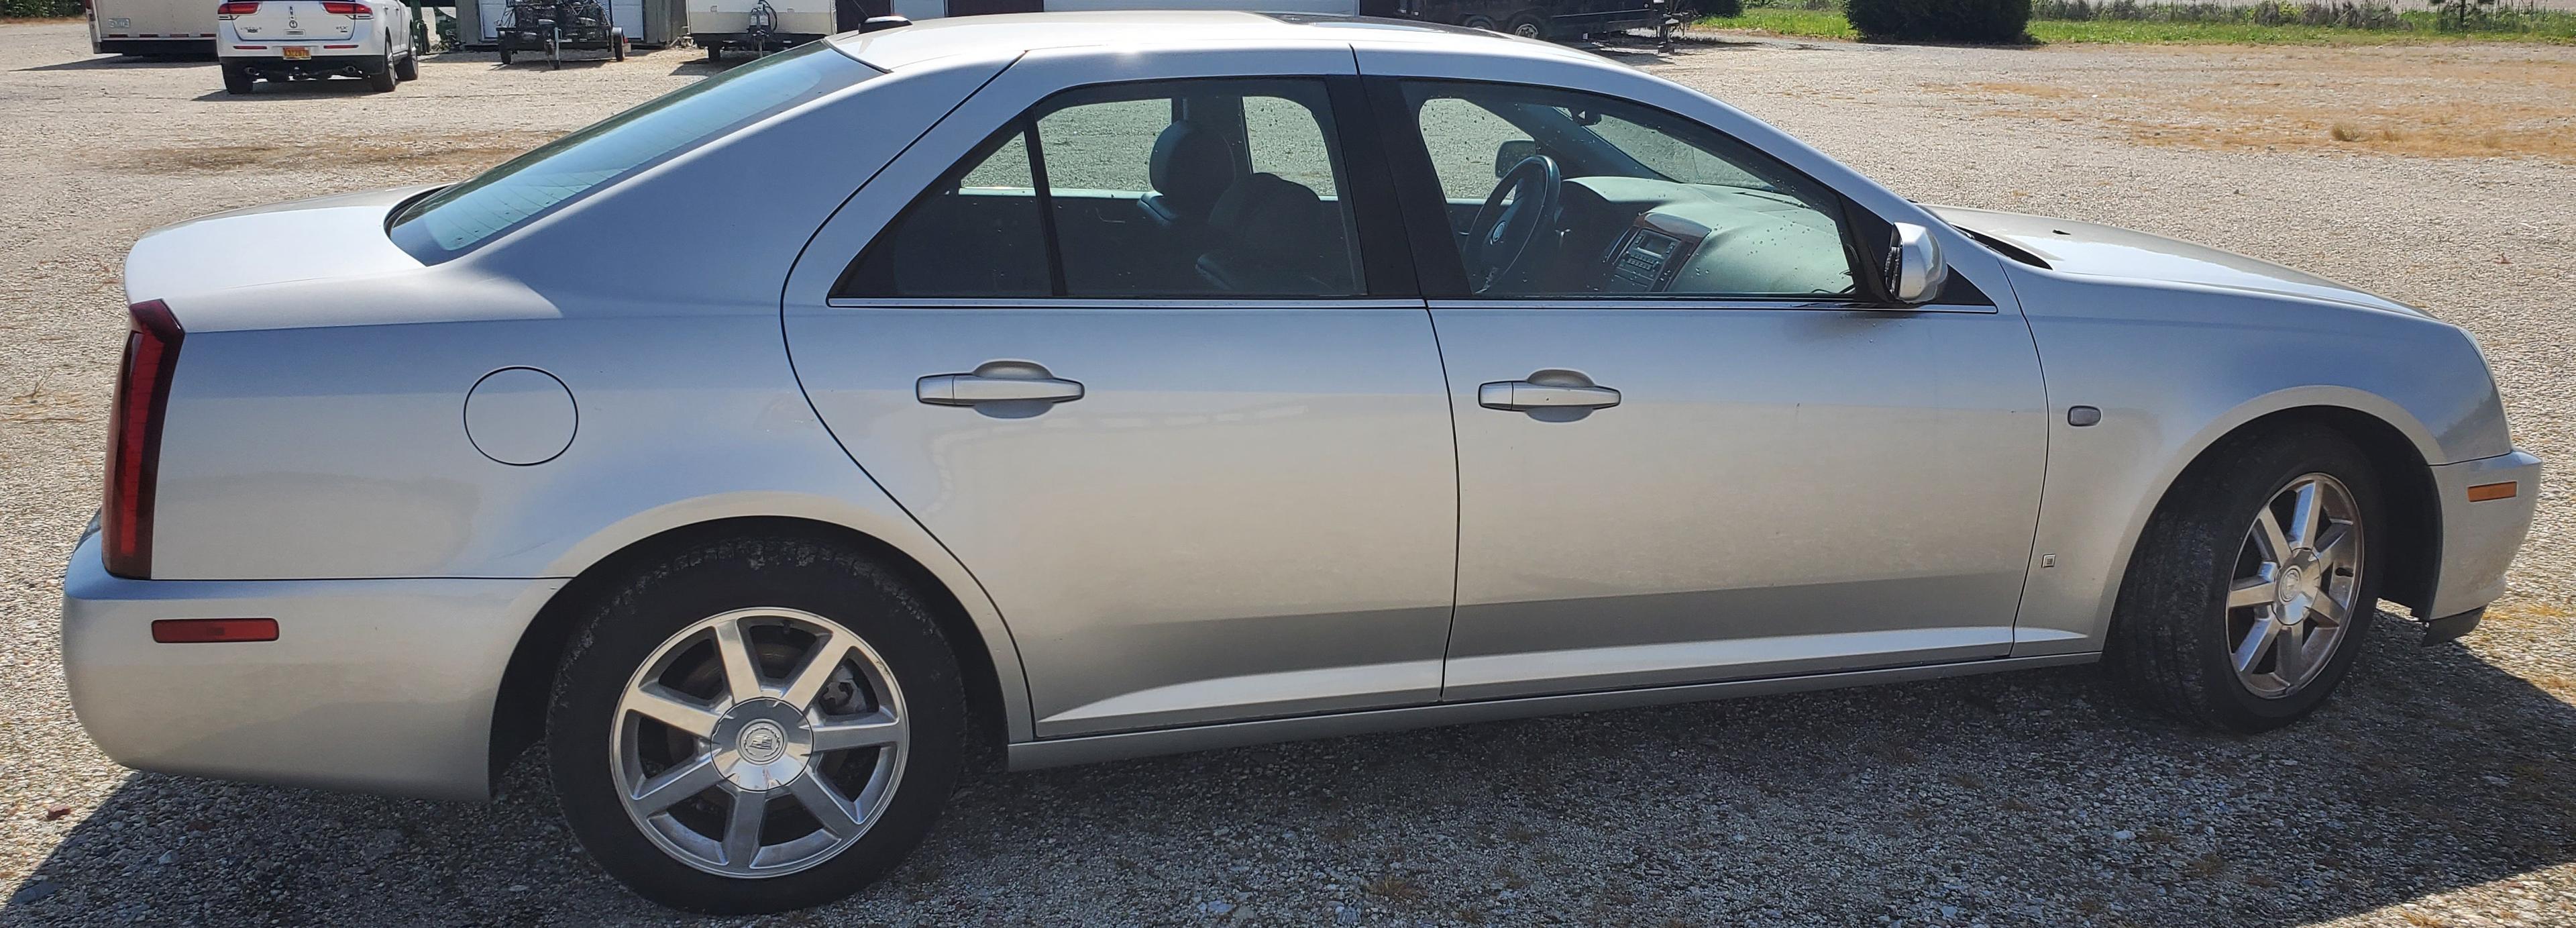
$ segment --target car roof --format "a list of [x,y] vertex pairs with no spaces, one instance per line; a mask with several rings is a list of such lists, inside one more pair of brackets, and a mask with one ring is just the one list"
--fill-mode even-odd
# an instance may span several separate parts
[[1567,48],[1481,30],[1407,20],[1343,16],[1213,10],[1126,10],[1112,11],[954,16],[927,20],[899,28],[840,34],[829,39],[840,51],[887,72],[928,60],[964,54],[1013,55],[1035,50],[1077,47],[1185,46],[1203,43],[1400,41],[1410,45],[1447,45],[1465,53],[1513,55],[1546,54],[1592,57]]

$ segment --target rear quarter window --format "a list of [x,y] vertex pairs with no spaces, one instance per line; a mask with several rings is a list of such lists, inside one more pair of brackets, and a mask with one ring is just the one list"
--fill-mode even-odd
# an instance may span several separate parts
[[446,261],[581,197],[761,119],[882,73],[832,49],[830,43],[816,42],[742,66],[675,91],[532,150],[471,179],[419,199],[396,211],[388,230],[395,244],[425,263]]

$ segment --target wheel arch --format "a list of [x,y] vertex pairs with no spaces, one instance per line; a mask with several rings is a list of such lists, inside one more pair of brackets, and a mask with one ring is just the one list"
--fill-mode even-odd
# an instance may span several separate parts
[[2387,528],[2376,535],[2389,553],[2380,590],[2381,596],[2420,612],[2431,604],[2442,557],[2442,525],[2440,503],[2430,464],[2441,454],[2429,431],[2397,404],[2357,391],[2311,389],[2285,392],[2247,405],[2197,435],[2179,464],[2170,468],[2152,502],[2134,520],[2129,547],[2132,558],[2151,516],[2171,503],[2176,487],[2191,473],[2211,460],[2213,451],[2233,442],[2303,424],[2321,426],[2353,442],[2365,454],[2382,485]]
[[968,698],[971,763],[999,763],[1005,745],[1025,729],[1028,701],[1015,647],[970,576],[944,576],[932,563],[963,570],[941,552],[929,562],[881,536],[843,523],[799,515],[738,514],[693,521],[628,538],[588,559],[536,612],[513,649],[494,697],[489,735],[489,783],[496,788],[508,764],[543,737],[545,708],[558,662],[582,612],[638,566],[656,558],[716,539],[756,533],[798,534],[852,547],[896,570],[922,594],[956,653]]

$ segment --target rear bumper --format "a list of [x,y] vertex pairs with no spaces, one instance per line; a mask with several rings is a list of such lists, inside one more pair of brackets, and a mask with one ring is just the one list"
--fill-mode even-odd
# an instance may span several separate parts
[[258,77],[269,78],[333,76],[362,76],[382,72],[390,67],[390,60],[382,53],[336,52],[328,53],[317,52],[309,59],[285,60],[274,48],[256,52],[247,50],[236,51],[228,48],[218,54],[223,65],[239,67]]
[[[2541,461],[2534,456],[2519,450],[2505,455],[2432,467],[2442,513],[2441,563],[2432,602],[2420,615],[2427,619],[2447,618],[2484,607],[2505,593],[2505,574],[2531,527],[2540,488]],[[2480,502],[2469,502],[2469,488],[2502,483],[2515,484],[2514,496]]]
[[[74,709],[89,736],[115,761],[135,769],[236,780],[454,799],[488,798],[491,718],[504,668],[530,618],[564,581],[451,579],[259,581],[137,581],[107,575],[93,534],[78,546],[65,573],[62,653]],[[153,642],[149,624],[158,618],[276,618],[279,640],[259,643],[161,644]]]

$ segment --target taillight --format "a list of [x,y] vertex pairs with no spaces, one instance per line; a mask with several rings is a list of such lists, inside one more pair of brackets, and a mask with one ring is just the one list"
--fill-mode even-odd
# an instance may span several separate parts
[[130,306],[131,323],[113,399],[102,533],[105,566],[110,574],[144,580],[150,577],[153,517],[162,429],[173,373],[184,332],[165,304],[156,299]]
[[230,19],[238,16],[254,14],[260,5],[256,0],[235,0],[235,2],[224,2],[219,5],[217,15],[219,19]]
[[322,5],[326,13],[345,16],[354,19],[372,18],[372,10],[367,4],[359,2],[347,2],[347,0],[325,0]]

